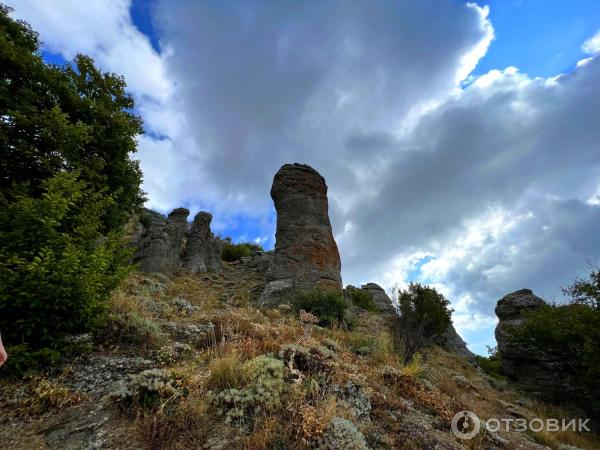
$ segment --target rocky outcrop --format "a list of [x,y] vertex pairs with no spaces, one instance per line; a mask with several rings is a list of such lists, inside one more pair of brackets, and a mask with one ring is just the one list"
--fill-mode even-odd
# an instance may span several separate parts
[[325,290],[342,291],[340,257],[333,235],[328,213],[327,186],[323,177],[315,170],[307,165],[295,164],[286,164],[275,175],[271,191],[277,214],[276,242],[273,259],[267,273],[267,284],[260,299],[263,303],[276,304],[291,290]]
[[135,260],[140,262],[140,270],[144,272],[158,272],[169,274],[174,272],[180,268],[180,255],[185,243],[187,231],[187,217],[189,214],[189,210],[182,208],[177,208],[171,212],[167,218],[153,211],[149,212],[145,211],[143,224],[145,229],[141,236],[139,243],[139,251],[135,258]]
[[464,341],[457,332],[453,325],[454,324],[450,324],[446,330],[442,335],[439,340],[438,345],[447,350],[451,352],[462,356],[470,360],[474,360],[475,356],[468,348]]
[[372,297],[375,304],[381,313],[386,314],[397,314],[396,310],[391,299],[382,287],[375,283],[370,282],[366,284],[362,285],[360,289],[370,294]]
[[205,272],[209,270],[220,270],[221,264],[222,244],[219,239],[215,238],[210,230],[210,224],[212,217],[209,213],[201,212],[197,214],[191,227],[187,220],[190,211],[185,208],[176,208],[166,218],[159,213],[149,210],[145,210],[140,221],[142,228],[134,240],[139,250],[135,257],[135,261],[140,263],[140,270],[144,272],[157,272],[165,274],[171,274],[183,271],[194,273]]
[[576,394],[577,384],[568,366],[568,362],[563,360],[560,356],[542,350],[537,347],[533,348],[523,343],[510,338],[511,328],[521,324],[527,311],[533,311],[544,305],[545,301],[528,289],[523,289],[507,295],[498,301],[495,311],[499,319],[495,334],[501,361],[501,371],[519,387],[540,397],[545,398],[564,399]]
[[221,267],[221,257],[223,250],[223,244],[220,240],[215,238],[210,228],[210,224],[212,220],[212,215],[201,210],[195,217],[188,235],[187,243],[182,256],[183,270],[193,273],[205,272],[209,270],[219,270]]

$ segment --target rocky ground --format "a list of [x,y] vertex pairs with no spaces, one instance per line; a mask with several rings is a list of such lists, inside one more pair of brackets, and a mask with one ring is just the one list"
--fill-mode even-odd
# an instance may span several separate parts
[[[257,301],[265,284],[265,257],[258,256],[224,264],[223,271],[174,277],[157,274],[134,273],[111,298],[111,318],[97,336],[82,336],[91,343],[91,352],[43,374],[33,375],[22,381],[0,379],[0,449],[186,449],[273,448],[524,449],[600,449],[600,440],[589,433],[482,432],[473,440],[460,441],[450,432],[450,421],[456,412],[469,409],[483,418],[565,417],[570,414],[524,397],[501,380],[491,378],[463,356],[433,347],[410,365],[403,367],[393,349],[384,316],[357,310],[358,326],[352,331],[322,328],[301,319],[285,306],[259,309]],[[247,374],[245,380],[238,380],[240,373]]]

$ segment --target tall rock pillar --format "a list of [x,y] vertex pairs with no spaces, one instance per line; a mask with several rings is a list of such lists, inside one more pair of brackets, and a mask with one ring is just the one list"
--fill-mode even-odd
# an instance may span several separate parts
[[327,186],[323,177],[315,170],[307,165],[297,164],[285,164],[275,175],[271,191],[277,214],[276,242],[273,259],[267,273],[267,283],[260,300],[265,303],[277,303],[289,290],[318,290],[342,292],[340,256],[333,235],[328,213]]

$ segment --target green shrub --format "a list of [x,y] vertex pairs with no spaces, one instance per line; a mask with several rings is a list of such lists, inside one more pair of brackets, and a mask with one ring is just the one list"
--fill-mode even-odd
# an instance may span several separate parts
[[347,327],[351,326],[351,322],[347,320],[348,318],[347,314],[348,304],[343,298],[341,293],[326,291],[319,291],[318,290],[299,294],[293,302],[294,308],[298,311],[302,309],[313,314],[319,318],[319,325],[330,327],[334,325],[342,325]]
[[399,315],[395,322],[393,330],[395,346],[402,356],[405,363],[409,362],[417,351],[431,344],[443,334],[451,323],[451,310],[447,299],[434,288],[411,282],[406,290],[397,291],[397,302],[399,306]]
[[132,416],[135,415],[136,409],[153,410],[167,402],[174,403],[187,395],[187,389],[182,388],[171,372],[165,369],[149,369],[133,375],[130,374],[127,381],[120,381],[115,388],[110,394],[110,398],[119,403],[124,412]]
[[263,250],[261,246],[253,243],[246,243],[232,244],[226,243],[223,247],[222,260],[230,262],[238,260],[242,257],[250,256],[258,252]]
[[350,288],[349,290],[353,304],[367,311],[373,312],[377,312],[378,309],[375,303],[371,294],[363,290],[355,288]]
[[496,347],[488,347],[488,357],[476,355],[476,361],[486,374],[496,379],[501,380],[505,379],[501,372],[501,356]]
[[67,335],[87,332],[92,329],[105,308],[106,302],[113,288],[120,282],[127,272],[125,263],[129,255],[120,242],[120,236],[117,232],[104,236],[100,233],[102,215],[113,200],[92,190],[86,182],[77,179],[77,174],[61,173],[43,183],[43,194],[38,198],[20,196],[0,210],[0,325],[6,345],[42,355],[45,349],[58,350],[65,344],[64,339]]
[[216,408],[217,414],[224,415],[227,422],[237,424],[243,424],[261,412],[269,412],[280,406],[286,386],[284,378],[284,365],[282,361],[266,355],[262,355],[245,362],[241,367],[242,375],[240,379],[243,385],[236,388],[228,388],[217,392],[209,391],[208,396],[210,401]]

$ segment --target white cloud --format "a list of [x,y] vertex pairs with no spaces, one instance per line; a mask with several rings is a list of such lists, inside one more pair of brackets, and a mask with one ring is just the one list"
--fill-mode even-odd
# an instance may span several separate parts
[[499,68],[477,78],[470,74],[495,37],[486,9],[449,0],[370,3],[353,1],[282,5],[277,2],[239,2],[215,3],[158,0],[154,16],[163,52],[159,55],[131,21],[128,2],[14,1],[15,13],[33,24],[50,50],[71,57],[78,51],[92,55],[103,69],[125,74],[150,133],[140,139],[140,153],[151,206],[164,210],[184,204],[213,211],[215,230],[226,231],[240,213],[260,231],[247,234],[251,237],[273,234],[272,203],[268,195],[273,174],[285,162],[306,162],[324,174],[330,188],[330,213],[342,257],[344,281],[355,284],[374,280],[389,289],[416,277],[436,286],[454,302],[456,327],[480,349],[491,342],[495,301],[512,290],[529,287],[545,297],[556,297],[559,287],[580,273],[587,259],[600,256],[598,189],[600,181],[600,88],[599,33],[581,47],[592,56],[579,62],[574,72],[550,78],[532,78],[513,67]]
[[589,54],[593,54],[600,53],[600,29],[594,36],[585,41],[583,45],[582,44],[582,49],[585,53]]

